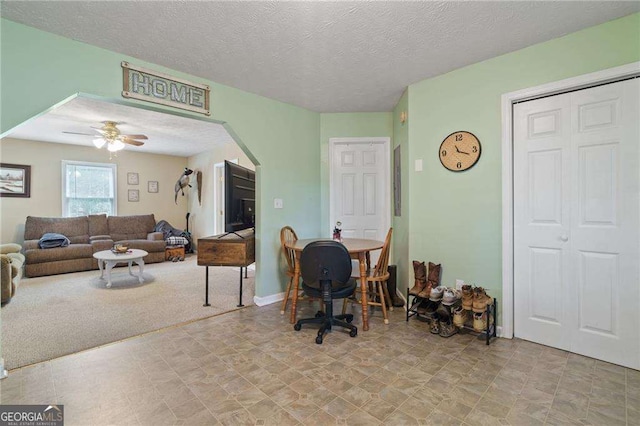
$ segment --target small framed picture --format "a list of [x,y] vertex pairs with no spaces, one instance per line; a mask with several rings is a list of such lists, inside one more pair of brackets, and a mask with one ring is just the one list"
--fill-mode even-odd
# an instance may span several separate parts
[[19,197],[30,198],[30,188],[31,166],[27,165],[21,165],[4,163],[0,163],[0,197]]
[[151,193],[158,193],[158,181],[148,181],[148,192]]
[[127,183],[130,185],[138,185],[139,183],[139,177],[138,173],[130,172],[128,173],[127,174]]
[[139,190],[137,189],[129,189],[128,192],[128,201],[131,202],[138,202],[139,200]]

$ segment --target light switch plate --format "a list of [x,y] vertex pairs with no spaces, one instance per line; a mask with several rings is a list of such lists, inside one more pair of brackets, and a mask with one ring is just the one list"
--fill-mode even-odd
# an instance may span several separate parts
[[274,208],[277,209],[282,209],[283,207],[283,200],[279,198],[275,198],[274,201]]
[[415,171],[419,172],[423,170],[423,160],[421,159],[416,159],[415,162]]

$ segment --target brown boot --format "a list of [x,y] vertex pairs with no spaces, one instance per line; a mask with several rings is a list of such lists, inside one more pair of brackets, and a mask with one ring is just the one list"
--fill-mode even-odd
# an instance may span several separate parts
[[420,292],[422,292],[426,285],[427,281],[426,267],[424,262],[414,261],[413,260],[414,276],[415,280],[414,285],[409,291],[410,295],[418,296]]
[[481,287],[475,287],[473,290],[473,297],[472,308],[473,312],[480,313],[486,311],[487,304],[489,304],[492,299],[487,295],[485,290]]
[[470,311],[472,309],[473,299],[473,293],[472,286],[466,284],[462,286],[462,305],[463,309]]
[[427,279],[427,284],[424,288],[418,295],[418,297],[425,298],[429,298],[431,289],[439,286],[440,281],[441,269],[441,264],[437,265],[429,261],[429,273]]

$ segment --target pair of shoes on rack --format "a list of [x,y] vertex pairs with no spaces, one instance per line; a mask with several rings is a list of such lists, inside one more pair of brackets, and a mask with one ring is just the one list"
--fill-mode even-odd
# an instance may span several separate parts
[[493,299],[488,295],[486,293],[485,289],[481,287],[475,287],[473,290],[473,297],[472,308],[473,312],[477,313],[481,313],[486,311],[488,305],[492,303]]
[[482,312],[473,312],[473,327],[474,331],[478,332],[482,332],[486,331],[487,327],[487,318],[488,316],[489,326],[493,325],[493,315],[487,315],[486,311]]
[[452,321],[441,320],[437,318],[433,318],[430,325],[430,332],[433,334],[437,334],[443,337],[450,337],[458,332],[458,327],[451,322]]
[[184,257],[180,256],[172,256],[167,259],[172,262],[184,261]]
[[[485,304],[483,310],[476,311],[474,308],[472,312],[467,310],[462,306],[456,307],[453,312],[453,322],[457,327],[462,328],[465,324],[471,320],[474,331],[479,332],[485,331],[487,327],[487,319],[486,304],[492,303],[490,301]],[[493,324],[493,316],[489,314],[489,325]]]
[[[458,332],[458,327],[453,323],[452,316],[452,306],[447,304],[443,301],[442,303],[438,303],[437,307],[431,323],[430,332],[434,334],[438,334],[442,337],[450,337]],[[431,301],[428,303],[437,303],[437,302]]]
[[429,298],[431,290],[439,285],[441,273],[441,265],[429,262],[428,267],[428,276],[427,273],[427,268],[424,262],[414,261],[413,260],[414,276],[414,286],[409,290],[409,294],[425,299]]
[[470,319],[470,313],[469,311],[464,309],[463,306],[459,306],[454,309],[453,314],[453,322],[456,326],[460,328],[464,327],[466,322],[467,323]]
[[493,299],[488,295],[483,287],[474,287],[466,284],[462,286],[462,307],[464,310],[476,312],[477,313],[486,311],[487,305],[492,303]]
[[462,297],[461,292],[455,289],[441,286],[439,286],[432,289],[431,290],[429,298],[430,301],[439,302],[441,301],[443,305],[452,306],[456,304]]

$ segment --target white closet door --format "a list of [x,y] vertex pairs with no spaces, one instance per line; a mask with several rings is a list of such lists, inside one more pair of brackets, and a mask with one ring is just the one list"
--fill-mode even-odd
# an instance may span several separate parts
[[569,240],[565,241],[570,232],[570,178],[569,174],[571,121],[570,116],[570,95],[561,95],[518,104],[514,108],[514,269],[515,273],[514,302],[515,319],[514,330],[517,337],[568,350],[570,329],[567,312],[571,303],[570,296]]
[[514,258],[515,336],[634,368],[640,368],[640,271],[640,142],[639,105],[640,83],[637,79],[597,87],[514,105]]

